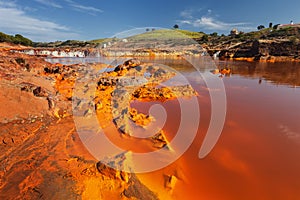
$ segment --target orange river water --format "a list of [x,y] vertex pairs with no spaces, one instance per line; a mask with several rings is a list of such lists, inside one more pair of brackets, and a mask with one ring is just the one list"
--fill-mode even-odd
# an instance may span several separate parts
[[[211,103],[209,94],[204,82],[196,82],[191,78],[191,84],[199,94],[198,100],[201,115],[197,135],[194,141],[187,151],[175,162],[166,168],[157,171],[138,175],[154,190],[158,192],[162,199],[293,199],[300,199],[300,90],[299,86],[300,80],[300,65],[289,63],[278,63],[274,64],[264,63],[226,62],[218,61],[217,68],[228,67],[232,69],[232,75],[221,78],[225,86],[227,101],[227,110],[225,123],[219,140],[209,155],[202,159],[198,159],[198,154],[209,125],[211,113]],[[167,111],[167,120],[164,127],[168,139],[172,139],[177,132],[180,121],[180,106],[177,100],[160,103]],[[164,193],[163,187],[165,179],[163,175],[173,175],[179,178],[173,190]],[[135,102],[131,104],[142,112],[147,113],[152,105],[159,102]],[[193,77],[195,73],[179,66],[182,73],[186,73],[188,77]],[[188,127],[185,134],[189,134]],[[174,67],[176,68],[176,61]]]
[[[163,169],[147,173],[138,174],[139,178],[162,199],[220,199],[224,200],[241,199],[245,200],[274,199],[283,199],[296,200],[300,199],[300,64],[292,63],[268,63],[221,61],[216,61],[216,67],[220,69],[226,67],[231,69],[232,75],[220,77],[215,74],[224,83],[227,102],[227,109],[225,123],[220,137],[217,143],[210,153],[202,159],[197,156],[209,126],[211,114],[211,101],[207,87],[203,80],[199,80],[198,73],[193,70],[189,64],[182,60],[158,60],[157,62],[170,66],[186,76],[193,87],[198,93],[198,105],[200,109],[200,121],[193,124],[199,127],[194,141],[180,158]],[[151,106],[158,104],[164,107],[167,117],[164,127],[168,140],[172,141],[177,132],[181,120],[180,105],[178,99],[164,102],[132,102],[131,106],[137,108],[139,112],[148,113]],[[178,179],[173,189],[164,188],[167,175],[175,175]],[[187,127],[184,134],[190,134],[189,126]],[[195,105],[191,105],[186,109],[193,110]]]

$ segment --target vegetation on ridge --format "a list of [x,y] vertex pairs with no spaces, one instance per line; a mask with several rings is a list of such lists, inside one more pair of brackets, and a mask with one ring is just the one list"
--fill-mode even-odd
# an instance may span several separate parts
[[[289,27],[277,29],[277,25],[275,29],[274,27],[268,28],[262,28],[256,31],[249,32],[245,33],[243,32],[239,32],[236,34],[223,35],[219,35],[216,32],[209,34],[202,32],[195,32],[187,30],[183,30],[178,28],[170,30],[166,29],[161,29],[157,30],[153,29],[145,29],[144,33],[139,34],[126,38],[130,41],[165,40],[172,39],[178,40],[190,38],[195,39],[198,43],[207,45],[212,46],[221,45],[225,43],[234,43],[250,41],[259,40],[283,40],[290,41],[296,44],[300,42],[300,27]],[[45,42],[32,42],[30,39],[26,38],[19,34],[17,34],[14,36],[10,35],[0,32],[0,42],[6,42],[28,46],[57,48],[62,47],[74,47],[78,48],[83,47],[94,47],[104,42],[113,42],[118,40],[118,38],[104,38],[96,39],[88,41],[70,40],[65,41]]]
[[26,38],[19,34],[17,34],[14,36],[5,34],[5,33],[0,32],[0,42],[6,42],[10,43],[19,44],[27,46],[32,46],[33,44],[33,43],[30,39]]

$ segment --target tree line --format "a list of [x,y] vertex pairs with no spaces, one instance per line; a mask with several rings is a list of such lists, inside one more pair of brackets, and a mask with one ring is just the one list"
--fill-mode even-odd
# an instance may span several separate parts
[[0,42],[7,42],[17,44],[19,44],[27,46],[32,46],[33,44],[33,42],[29,39],[19,34],[17,34],[14,36],[5,34],[5,33],[0,32]]

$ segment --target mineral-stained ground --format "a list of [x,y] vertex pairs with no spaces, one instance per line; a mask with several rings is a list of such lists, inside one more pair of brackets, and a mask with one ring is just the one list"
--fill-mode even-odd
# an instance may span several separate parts
[[[106,66],[102,64],[96,64],[92,67],[93,71],[107,67],[112,70],[97,74],[91,79],[95,85],[93,89],[90,85],[78,85],[83,88],[84,93],[92,92],[93,96],[87,106],[74,97],[74,87],[76,80],[90,75],[92,71],[88,71],[84,65],[73,65],[51,64],[38,57],[11,52],[8,47],[0,47],[0,199],[158,199],[158,195],[142,183],[134,173],[128,173],[113,169],[98,161],[88,152],[79,137],[74,121],[72,109],[82,110],[82,117],[87,117],[95,112],[98,120],[103,127],[112,125],[116,127],[120,135],[130,138],[133,131],[127,124],[132,121],[136,126],[143,128],[156,119],[151,116],[141,113],[136,109],[130,107],[130,102],[135,100],[146,101],[164,101],[178,97],[196,95],[195,91],[189,86],[158,87],[161,82],[169,79],[174,73],[155,65],[143,63],[135,59],[129,60],[118,66]],[[154,149],[166,148],[168,151],[168,141],[162,129],[152,137],[144,139],[146,144]],[[170,176],[166,180],[165,185],[171,189],[174,185],[175,177]],[[135,87],[138,80],[134,77],[145,77],[146,83],[139,87]]]

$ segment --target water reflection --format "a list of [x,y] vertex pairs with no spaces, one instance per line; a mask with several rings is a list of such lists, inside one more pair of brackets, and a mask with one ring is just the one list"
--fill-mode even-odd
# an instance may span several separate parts
[[251,62],[233,61],[235,62],[229,61],[217,61],[217,65],[221,68],[226,67],[232,69],[232,73],[236,75],[240,75],[246,77],[258,79],[259,84],[264,80],[269,81],[275,84],[282,85],[288,85],[293,87],[296,86],[300,86],[300,64],[291,62],[289,63],[277,63],[255,62]]
[[[230,62],[220,62],[216,64],[220,69],[227,67],[232,69],[232,74],[222,78],[226,88],[227,100],[227,115],[225,125],[220,140],[210,154],[205,159],[198,159],[197,154],[201,146],[209,124],[211,107],[209,94],[204,82],[199,81],[198,74],[189,69],[179,68],[182,73],[187,73],[192,85],[200,94],[198,99],[201,112],[201,120],[196,139],[190,148],[177,162],[162,170],[148,174],[140,175],[149,185],[157,185],[152,190],[163,192],[163,188],[158,188],[160,177],[165,174],[176,173],[179,168],[183,177],[169,199],[299,199],[300,177],[300,141],[300,128],[299,124],[300,112],[300,90],[291,88],[296,82],[299,86],[299,64]],[[168,133],[177,133],[174,129],[174,122],[179,121],[174,113],[169,115],[166,127]],[[147,108],[139,103],[139,109],[147,113]],[[178,104],[170,107],[166,106],[170,113]],[[162,193],[161,197],[166,198]],[[190,130],[186,130],[187,135]]]

